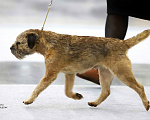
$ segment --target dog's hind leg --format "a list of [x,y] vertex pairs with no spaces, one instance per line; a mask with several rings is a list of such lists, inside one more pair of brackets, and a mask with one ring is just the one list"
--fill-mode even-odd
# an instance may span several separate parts
[[144,91],[144,87],[136,81],[135,77],[134,76],[132,71],[131,64],[130,60],[126,57],[122,59],[118,61],[117,62],[116,60],[114,65],[108,65],[107,67],[111,69],[113,73],[117,76],[118,79],[128,86],[133,89],[138,93],[142,100],[144,106],[147,111],[148,111],[150,106],[149,105],[149,101],[148,101]]
[[80,94],[78,93],[73,93],[72,89],[73,89],[74,82],[75,76],[75,74],[65,74],[65,93],[67,97],[72,98],[76,100],[80,100],[80,99],[84,97]]
[[101,103],[109,96],[110,92],[110,85],[113,79],[113,74],[108,70],[110,69],[106,69],[106,68],[102,66],[98,69],[99,71],[100,80],[101,88],[101,93],[99,97],[94,101],[92,102],[88,102],[88,105],[93,106],[95,107]]

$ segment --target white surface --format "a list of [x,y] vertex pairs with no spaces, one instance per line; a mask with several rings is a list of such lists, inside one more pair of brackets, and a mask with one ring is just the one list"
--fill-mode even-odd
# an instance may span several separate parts
[[[111,86],[111,95],[102,104],[95,108],[88,106],[87,102],[95,100],[99,95],[101,90],[99,86],[95,85],[94,86],[90,85],[85,85],[81,86],[79,85],[74,87],[74,91],[80,93],[84,96],[84,99],[77,101],[66,97],[64,93],[64,86],[62,85],[53,85],[49,86],[43,93],[42,92],[33,104],[27,106],[22,103],[31,93],[35,87],[35,85],[0,85],[0,104],[4,104],[5,109],[0,108],[0,119],[3,120],[61,120],[99,120],[97,119],[106,120],[119,120],[117,119],[126,120],[149,120],[150,116],[150,111],[147,112],[144,107],[139,97],[136,92],[135,92],[131,89],[125,86]],[[150,87],[145,87],[145,89],[148,99],[150,99],[150,93],[149,95]]]

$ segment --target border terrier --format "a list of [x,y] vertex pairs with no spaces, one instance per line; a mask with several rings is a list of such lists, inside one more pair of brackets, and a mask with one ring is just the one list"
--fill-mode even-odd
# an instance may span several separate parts
[[146,38],[150,35],[150,29],[144,31],[133,37],[126,40],[122,40],[114,38],[97,37],[89,36],[78,36],[74,35],[58,34],[54,32],[48,31],[43,31],[36,29],[30,29],[20,34],[17,38],[14,44],[10,48],[12,53],[15,57],[19,59],[23,59],[27,55],[32,54],[36,52],[42,54],[45,59],[45,68],[46,68],[44,76],[40,82],[36,87],[29,98],[22,102],[27,105],[33,103],[33,102],[43,90],[47,88],[56,78],[59,72],[63,72],[65,75],[65,93],[67,97],[72,98],[76,100],[83,98],[81,94],[73,92],[72,89],[73,89],[74,81],[76,73],[83,73],[88,70],[92,68],[97,68],[99,72],[101,88],[101,94],[96,100],[92,102],[88,102],[88,105],[95,107],[103,102],[110,94],[110,85],[114,76],[114,75],[122,82],[128,86],[136,91],[139,95],[141,99],[146,110],[148,111],[150,106],[144,91],[144,87],[136,81],[132,71],[130,59],[127,56],[127,51],[132,47],[140,42]]

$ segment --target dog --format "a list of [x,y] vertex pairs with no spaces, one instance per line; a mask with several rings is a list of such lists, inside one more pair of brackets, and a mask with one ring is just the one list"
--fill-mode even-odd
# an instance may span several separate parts
[[132,47],[142,41],[150,35],[150,29],[144,31],[133,37],[126,40],[122,40],[114,38],[97,37],[89,36],[78,36],[74,35],[58,34],[54,32],[48,31],[44,31],[36,29],[29,29],[20,34],[17,38],[15,42],[10,48],[12,53],[15,57],[19,59],[23,59],[26,55],[30,55],[36,52],[44,56],[45,60],[45,68],[46,68],[44,76],[40,82],[36,87],[28,99],[26,99],[23,103],[27,105],[33,103],[40,93],[45,89],[56,79],[59,72],[63,72],[65,75],[65,93],[67,97],[72,98],[76,100],[79,100],[84,97],[81,94],[73,92],[72,90],[76,73],[83,73],[88,70],[92,68],[97,68],[99,72],[101,88],[101,94],[96,100],[92,102],[88,102],[88,105],[95,107],[103,102],[110,94],[110,85],[113,79],[114,75],[122,82],[128,86],[136,91],[139,95],[142,101],[144,106],[147,111],[149,110],[150,106],[144,91],[144,87],[136,81],[132,71],[130,59],[127,56],[127,51]]

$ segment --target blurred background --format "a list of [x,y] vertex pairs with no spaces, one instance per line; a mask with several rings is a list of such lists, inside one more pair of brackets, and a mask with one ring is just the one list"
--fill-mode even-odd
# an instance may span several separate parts
[[[0,60],[1,64],[0,65],[1,73],[0,77],[3,73],[3,82],[7,79],[12,80],[12,76],[17,72],[11,73],[15,67],[18,71],[24,70],[30,74],[32,70],[30,70],[30,64],[20,64],[20,61],[12,55],[10,51],[10,47],[14,42],[19,34],[24,31],[28,29],[41,29],[45,18],[50,0],[0,0],[0,38],[1,42],[0,47]],[[104,37],[105,25],[106,18],[107,12],[106,0],[54,0],[48,16],[45,26],[45,30],[53,31],[58,33],[62,33],[75,35],[90,36],[99,36]],[[150,63],[150,53],[149,55],[150,47],[150,36],[148,39],[137,45],[130,50],[128,54],[133,64],[143,64],[145,69]],[[130,17],[128,31],[126,37],[127,38],[131,37],[141,32],[146,29],[150,29],[150,22],[148,21]],[[44,57],[38,54],[33,55],[29,56],[23,60],[20,60],[23,62],[44,62]],[[43,70],[42,75],[44,72],[44,64],[42,63]],[[11,74],[10,78],[6,77]],[[37,67],[36,63],[33,67]],[[23,65],[20,69],[19,65]],[[7,73],[11,70],[11,72]],[[34,68],[37,69],[39,68]]]
[[[48,16],[45,26],[45,30],[50,30],[59,33],[73,34],[80,35],[99,36],[103,37],[104,35],[105,23],[107,12],[106,0],[54,0]],[[18,61],[10,52],[9,48],[16,38],[18,34],[22,32],[27,29],[41,29],[46,15],[48,6],[51,0],[6,0],[4,1],[0,0],[0,35],[1,40],[0,49],[0,61]],[[130,50],[129,52],[129,56],[133,63],[145,63],[150,64],[150,57],[149,53],[150,49],[150,40],[146,40]],[[130,17],[129,24],[128,32],[127,33],[126,38],[133,36],[146,29],[150,29],[150,22],[148,21]],[[43,61],[43,57],[39,55],[35,54],[23,60],[24,61]]]

